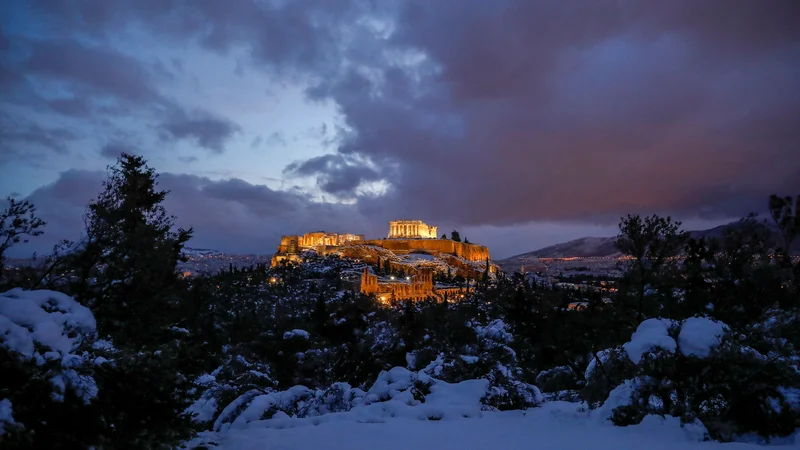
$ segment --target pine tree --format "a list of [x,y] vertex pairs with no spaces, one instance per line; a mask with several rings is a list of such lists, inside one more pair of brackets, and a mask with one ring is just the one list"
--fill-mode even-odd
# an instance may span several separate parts
[[643,218],[638,215],[629,215],[619,223],[620,233],[614,242],[622,253],[632,258],[632,264],[628,273],[628,280],[632,288],[632,308],[635,312],[635,320],[638,325],[647,315],[646,307],[653,306],[646,304],[646,288],[664,280],[665,273],[669,268],[671,259],[682,253],[687,234],[680,229],[681,222],[673,222],[670,217],[663,218],[655,215]]
[[458,242],[461,242],[461,240],[459,232],[455,230],[454,229],[451,233],[451,240]]
[[93,266],[87,273],[95,272],[96,281],[87,300],[101,325],[101,332],[110,333],[119,343],[128,342],[138,344],[154,343],[173,319],[169,313],[175,303],[175,289],[179,284],[177,263],[186,259],[180,254],[185,244],[190,238],[193,231],[180,228],[173,232],[174,217],[168,216],[162,204],[168,192],[157,190],[157,176],[142,157],[123,154],[116,165],[109,169],[109,178],[104,184],[104,191],[90,204],[87,219],[87,241],[83,250],[77,255],[80,260]]

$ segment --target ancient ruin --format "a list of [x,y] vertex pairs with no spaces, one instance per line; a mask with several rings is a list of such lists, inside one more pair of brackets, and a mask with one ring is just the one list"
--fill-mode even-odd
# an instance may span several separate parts
[[418,269],[415,274],[404,278],[391,277],[382,280],[376,275],[370,273],[369,267],[365,267],[361,276],[359,290],[367,295],[374,294],[379,301],[386,303],[395,300],[412,300],[417,301],[432,298],[440,300],[447,298],[455,299],[461,297],[472,288],[468,287],[436,286],[433,281],[433,272],[430,268]]
[[[487,266],[490,273],[496,272],[496,266],[489,263],[489,251],[485,246],[436,238],[437,227],[428,225],[418,220],[391,221],[388,238],[365,240],[362,234],[314,232],[301,235],[283,236],[272,261],[272,267],[287,262],[302,263],[302,251],[309,250],[323,256],[332,254],[360,261],[367,265],[359,280],[355,273],[351,288],[369,294],[375,294],[382,301],[407,299],[420,300],[427,298],[443,299],[446,295],[454,299],[466,292],[467,287],[435,286],[433,282],[433,271],[474,279],[483,274]],[[389,275],[382,277],[369,273],[371,264],[405,273],[409,276],[395,277]]]
[[279,264],[283,261],[300,262],[300,251],[306,249],[312,249],[321,254],[326,254],[328,247],[333,248],[353,242],[364,242],[364,235],[360,235],[347,233],[332,233],[320,231],[297,235],[283,236],[271,263],[273,267]]
[[395,221],[390,221],[388,239],[417,239],[421,238],[428,239],[434,239],[438,238],[437,231],[437,227],[428,225],[419,220],[399,220]]

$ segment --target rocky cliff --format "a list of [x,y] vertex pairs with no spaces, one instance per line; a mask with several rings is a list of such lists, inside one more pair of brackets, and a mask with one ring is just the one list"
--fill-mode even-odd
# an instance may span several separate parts
[[485,261],[490,258],[488,247],[469,243],[456,242],[451,240],[443,239],[381,239],[365,241],[364,244],[378,246],[389,250],[396,254],[406,254],[419,251],[434,254],[451,254],[472,262]]

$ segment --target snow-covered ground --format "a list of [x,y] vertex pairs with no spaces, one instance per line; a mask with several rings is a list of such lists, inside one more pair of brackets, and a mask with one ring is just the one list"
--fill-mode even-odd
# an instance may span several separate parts
[[601,450],[649,449],[654,450],[711,449],[718,448],[727,450],[764,448],[755,444],[702,442],[698,438],[702,433],[688,427],[681,428],[678,419],[649,416],[639,425],[628,427],[617,427],[579,410],[579,405],[565,402],[550,402],[527,411],[482,412],[481,417],[434,421],[405,418],[387,418],[376,423],[354,420],[323,421],[319,424],[305,419],[276,419],[251,423],[244,429],[231,430],[221,436],[206,434],[204,438],[218,443],[220,449],[253,450],[301,449],[356,450],[434,449],[439,450],[499,449],[508,450],[522,449]]

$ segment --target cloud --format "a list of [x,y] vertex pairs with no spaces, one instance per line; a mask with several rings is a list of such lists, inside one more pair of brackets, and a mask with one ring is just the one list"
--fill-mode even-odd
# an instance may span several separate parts
[[[767,195],[773,192],[800,192],[800,158],[796,158],[800,131],[786,120],[800,113],[800,65],[796,57],[800,32],[787,18],[798,6],[786,3],[718,2],[674,2],[654,8],[639,2],[595,2],[578,10],[562,2],[476,2],[406,2],[388,42],[390,49],[377,58],[353,62],[309,91],[313,98],[336,100],[351,132],[333,156],[359,157],[374,162],[379,169],[394,168],[387,196],[360,200],[362,211],[374,211],[385,205],[434,221],[450,221],[472,226],[521,224],[536,221],[581,221],[614,223],[622,213],[651,212],[722,219],[765,209]],[[329,159],[317,157],[308,161],[312,166]]]
[[192,140],[202,147],[217,153],[223,153],[226,141],[242,129],[238,125],[226,119],[217,117],[207,112],[201,111],[185,112],[181,111],[175,113],[168,119],[160,125],[162,139],[185,139]]
[[48,151],[59,153],[67,153],[67,143],[78,140],[81,136],[76,132],[70,129],[62,127],[43,127],[34,122],[28,121],[18,117],[13,117],[6,114],[0,114],[0,161],[0,165],[26,155],[31,147],[35,149],[44,149]]
[[382,180],[382,175],[376,170],[365,163],[354,158],[333,154],[312,158],[304,161],[291,164],[285,168],[284,173],[291,176],[316,176],[317,184],[324,192],[347,198],[356,196],[356,189],[363,184]]
[[[169,191],[164,204],[168,212],[177,217],[177,225],[194,228],[195,234],[189,246],[212,248],[227,252],[256,253],[266,254],[273,252],[282,235],[321,230],[376,233],[386,227],[373,227],[352,205],[312,203],[306,196],[295,193],[276,191],[262,185],[256,185],[235,179],[216,181],[203,177],[181,174],[163,173],[158,178],[159,188]],[[17,247],[13,254],[18,256],[28,256],[34,251],[45,253],[60,239],[78,240],[83,230],[83,216],[87,203],[100,193],[106,173],[101,171],[72,171],[63,172],[56,182],[38,189],[27,198],[37,207],[38,213],[48,224],[42,237],[34,239],[29,245]]]
[[[256,69],[281,80],[308,85],[308,100],[333,102],[344,123],[330,144],[331,154],[298,161],[285,168],[287,177],[311,177],[323,192],[357,201],[353,208],[377,223],[396,214],[459,227],[513,227],[534,222],[611,224],[627,212],[653,212],[721,220],[764,208],[769,193],[800,193],[799,129],[794,118],[800,115],[800,61],[797,57],[800,29],[794,23],[800,12],[798,2],[729,0],[651,2],[596,0],[579,7],[560,1],[371,2],[367,1],[235,2],[165,0],[161,2],[47,2],[43,11],[59,19],[53,30],[66,41],[34,49],[30,71],[38,76],[67,80],[75,90],[134,102],[142,98],[161,98],[152,76],[128,54],[113,49],[113,38],[120,29],[149,33],[171,45],[182,45],[241,60],[248,76]],[[161,138],[190,140],[219,154],[240,126],[210,113],[175,113],[160,122]],[[301,202],[233,182],[211,185],[196,181],[203,193],[230,208],[245,208],[249,215],[264,217]],[[41,56],[62,47],[86,67],[69,67],[61,55],[45,61]],[[382,195],[362,195],[358,189],[368,183],[387,183]],[[72,96],[58,103],[64,113],[83,111]],[[100,54],[119,64],[112,68],[96,66]],[[171,60],[176,73],[180,71],[189,54]],[[239,195],[257,197],[245,206],[234,199]],[[88,36],[98,44],[78,43],[74,35]],[[318,139],[330,140],[328,129]]]
[[101,156],[110,159],[115,160],[124,153],[135,155],[141,153],[134,147],[118,141],[112,141],[103,146],[100,151]]
[[49,41],[29,41],[30,57],[21,65],[26,74],[73,83],[76,89],[86,89],[89,93],[111,97],[137,103],[157,101],[161,98],[154,86],[149,72],[135,59],[116,50],[98,45],[87,45],[74,40],[65,39]]

